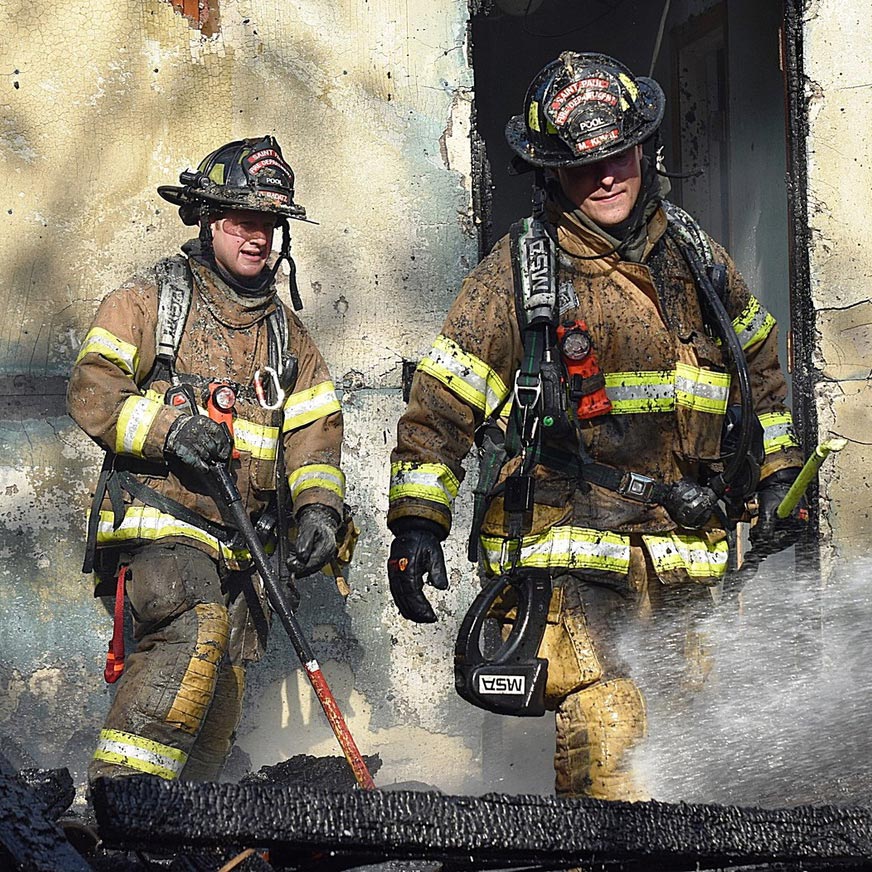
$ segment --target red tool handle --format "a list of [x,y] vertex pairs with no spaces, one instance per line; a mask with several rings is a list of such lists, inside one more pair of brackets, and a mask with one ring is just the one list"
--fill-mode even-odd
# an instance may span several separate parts
[[249,516],[242,503],[242,499],[235,482],[225,467],[216,464],[212,467],[213,481],[217,488],[219,497],[226,505],[245,540],[254,563],[263,582],[269,601],[282,623],[299,658],[359,786],[365,789],[375,789],[375,784],[314,655],[288,603]]

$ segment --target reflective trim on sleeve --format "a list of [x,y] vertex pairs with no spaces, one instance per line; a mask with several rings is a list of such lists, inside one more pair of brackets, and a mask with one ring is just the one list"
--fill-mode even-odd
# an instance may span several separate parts
[[454,341],[440,334],[436,338],[430,351],[418,364],[418,371],[428,374],[446,386],[450,391],[470,405],[489,415],[497,408],[509,392],[501,377],[487,364],[479,358],[465,351]]
[[775,319],[756,297],[752,294],[743,310],[733,322],[733,327],[740,341],[743,350],[764,340],[769,334],[776,323]]
[[607,395],[612,404],[612,414],[627,414],[674,411],[675,397],[675,371],[642,371],[638,372],[620,372],[604,373]]
[[133,377],[139,362],[139,351],[137,347],[118,338],[104,328],[94,327],[87,334],[74,363],[78,364],[88,353],[94,353],[102,357],[119,368],[129,377]]
[[764,413],[758,416],[764,431],[764,451],[767,455],[786,448],[799,447],[799,442],[794,427],[792,415],[789,411]]
[[676,367],[675,377],[676,405],[708,413],[722,415],[726,413],[731,378],[729,374],[678,363]]
[[345,495],[346,480],[343,471],[335,466],[324,464],[308,464],[298,468],[288,476],[288,481],[292,499],[296,500],[300,493],[311,488],[323,488],[336,494],[340,499],[344,499]]
[[246,548],[231,549],[203,530],[176,518],[153,507],[132,505],[127,508],[121,524],[115,530],[113,512],[101,510],[97,530],[97,544],[103,546],[124,543],[133,540],[142,540],[153,541],[165,538],[180,537],[191,539],[208,546],[216,555],[220,553],[232,570],[250,561],[250,554]]
[[134,734],[115,730],[102,729],[97,747],[93,756],[95,760],[115,764],[169,780],[178,778],[188,759],[188,755],[181,750]]
[[143,396],[134,395],[125,399],[116,423],[116,436],[115,453],[143,458],[143,448],[150,429],[163,405],[162,401],[151,395]]
[[341,406],[336,394],[332,381],[325,381],[313,387],[292,394],[286,399],[283,412],[284,416],[282,433],[300,428],[314,421],[341,410]]
[[403,498],[416,498],[438,503],[450,509],[459,489],[459,481],[448,466],[437,463],[429,463],[417,464],[409,462],[397,462],[392,464],[389,497],[391,503]]
[[[629,572],[630,560],[630,545],[629,536],[573,526],[556,526],[542,534],[523,537],[517,565],[540,568],[574,568],[610,572],[625,575]],[[496,537],[480,536],[486,567],[493,575],[508,571],[513,566],[518,540],[506,540]],[[508,545],[504,552],[504,542]]]
[[690,578],[718,578],[723,576],[727,570],[728,544],[726,540],[711,545],[702,537],[692,534],[683,534],[672,532],[658,535],[643,534],[642,538],[651,557],[655,570],[658,574],[678,570],[684,570]]
[[261,460],[272,461],[276,460],[279,431],[277,427],[258,424],[243,418],[235,418],[233,422],[234,442],[237,449],[250,453],[254,458]]
[[167,723],[191,735],[197,735],[214,696],[217,680],[218,664],[228,649],[230,630],[227,608],[216,603],[201,603],[194,607],[197,620],[197,636],[195,646],[170,709],[165,718]]

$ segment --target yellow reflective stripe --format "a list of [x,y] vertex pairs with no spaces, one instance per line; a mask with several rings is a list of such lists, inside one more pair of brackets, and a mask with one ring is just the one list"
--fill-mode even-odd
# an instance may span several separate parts
[[234,440],[235,446],[241,451],[249,452],[254,458],[267,461],[272,461],[276,460],[279,429],[273,426],[261,425],[243,418],[235,418],[233,422]]
[[141,396],[135,395],[128,398],[123,404],[116,425],[116,436],[115,453],[143,457],[143,448],[150,429],[163,404],[151,396]]
[[300,493],[311,488],[323,488],[336,494],[339,498],[344,500],[346,480],[343,471],[335,466],[323,464],[309,464],[300,467],[288,476],[288,481],[292,500],[296,500]]
[[[628,536],[573,526],[556,526],[540,535],[522,537],[518,565],[542,568],[577,568],[613,572],[626,575],[629,571],[630,561],[630,544]],[[506,540],[496,537],[480,536],[486,565],[491,573],[496,574],[507,571],[513,566],[518,540],[509,541],[509,546],[503,555],[503,545]]]
[[390,502],[405,498],[423,499],[439,503],[451,508],[459,488],[459,481],[448,466],[437,463],[429,463],[417,464],[409,462],[392,463],[389,496]]
[[284,403],[284,415],[283,432],[299,428],[316,420],[340,410],[341,406],[335,392],[334,384],[330,381],[325,381],[311,388],[290,395]]
[[103,328],[94,327],[87,334],[75,361],[77,365],[84,356],[90,353],[97,354],[115,365],[127,375],[133,377],[139,362],[139,351],[137,347],[120,339],[116,336]]
[[751,295],[744,309],[733,322],[733,327],[744,350],[765,339],[775,325],[775,319],[755,296]]
[[102,729],[93,759],[120,765],[169,780],[173,780],[179,776],[188,758],[187,754],[179,749],[133,734],[116,730]]
[[676,404],[699,411],[715,414],[726,414],[731,378],[729,374],[678,363],[675,372],[675,390]]
[[430,351],[418,364],[418,371],[428,374],[442,383],[459,398],[488,415],[501,403],[508,393],[508,389],[499,375],[481,359],[463,350],[456,342],[441,334],[436,338]]
[[612,414],[664,413],[674,411],[676,405],[712,414],[724,414],[726,410],[730,383],[729,374],[678,363],[675,370],[623,372],[604,373],[607,394],[612,404]]
[[792,414],[788,411],[765,413],[758,416],[764,431],[764,454],[769,454],[782,449],[792,447],[800,447],[794,428]]
[[685,570],[690,577],[696,578],[721,577],[727,570],[728,544],[726,540],[711,545],[702,537],[692,534],[683,534],[672,532],[658,535],[643,535],[642,538],[651,557],[656,573],[678,570]]
[[228,648],[230,631],[227,609],[216,603],[197,604],[194,608],[198,623],[195,647],[171,707],[165,718],[166,722],[192,735],[196,735],[199,731],[206,713],[213,699],[217,679],[218,665]]
[[129,506],[118,529],[113,529],[114,521],[113,511],[100,511],[97,532],[97,545],[110,545],[139,539],[152,541],[170,537],[183,537],[195,540],[204,544],[230,562],[237,564],[250,560],[250,555],[247,549],[231,549],[205,531],[150,506]]
[[612,414],[625,414],[659,412],[666,412],[674,410],[675,393],[674,378],[674,371],[640,371],[638,372],[622,372],[604,373],[607,394],[612,404]]

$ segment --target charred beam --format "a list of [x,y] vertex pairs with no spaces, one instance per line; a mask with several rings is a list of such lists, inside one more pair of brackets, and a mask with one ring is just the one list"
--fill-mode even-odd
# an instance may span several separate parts
[[146,844],[159,840],[166,845],[242,844],[279,850],[282,855],[310,856],[320,852],[361,858],[437,860],[466,868],[525,866],[556,868],[594,862],[599,866],[634,866],[644,857],[646,869],[706,869],[801,861],[805,869],[861,865],[872,856],[872,811],[859,808],[809,807],[771,810],[707,805],[671,805],[657,802],[626,803],[493,794],[476,798],[403,791],[339,792],[271,785],[194,784],[139,777],[98,781],[91,790],[101,836],[108,844]]
[[0,775],[0,869],[27,872],[87,872],[92,868],[72,847],[60,829],[47,818],[45,805],[41,797],[18,778]]

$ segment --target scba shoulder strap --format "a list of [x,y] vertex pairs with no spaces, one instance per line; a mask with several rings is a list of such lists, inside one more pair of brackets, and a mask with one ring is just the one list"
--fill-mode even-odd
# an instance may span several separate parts
[[[164,373],[171,377],[175,374],[175,362],[185,325],[190,311],[193,294],[193,277],[188,260],[183,254],[161,259],[155,267],[155,278],[159,299],[155,333],[156,349],[156,360],[155,365],[146,382],[154,381],[159,374]],[[288,346],[289,331],[285,309],[278,303],[267,319],[269,339],[268,356],[269,365],[277,372],[279,382],[283,380],[285,368],[291,364]]]

